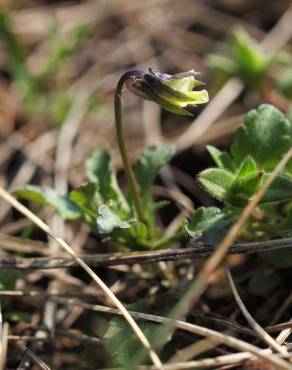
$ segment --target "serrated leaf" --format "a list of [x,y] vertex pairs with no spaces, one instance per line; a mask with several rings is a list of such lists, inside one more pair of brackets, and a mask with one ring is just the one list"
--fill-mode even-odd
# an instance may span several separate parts
[[230,194],[230,190],[233,183],[236,177],[230,172],[223,169],[211,168],[206,170],[205,170],[200,173],[198,179],[201,184],[208,193],[215,198],[222,201],[227,201]]
[[204,207],[199,207],[195,212],[190,221],[186,223],[185,228],[190,237],[194,238],[199,236],[203,234],[202,233],[210,228],[213,224],[224,216],[219,208],[215,207],[210,207],[206,208]]
[[119,215],[117,214],[107,206],[103,204],[99,207],[98,211],[99,215],[96,220],[97,228],[99,233],[104,234],[108,234],[112,233],[114,229],[125,229],[130,227],[130,223],[135,221],[133,220],[129,220],[125,221],[121,219]]
[[114,200],[121,203],[126,206],[124,198],[118,186],[113,170],[112,159],[108,152],[102,149],[95,149],[85,163],[85,168],[87,177],[90,182],[98,183],[98,190],[102,198],[104,203],[108,202],[110,200]]
[[147,207],[150,200],[152,190],[152,186],[157,175],[158,175],[160,168],[168,163],[171,159],[174,153],[175,149],[173,145],[167,144],[161,144],[163,145],[156,146],[152,145],[145,149],[141,156],[134,166],[134,170],[138,183],[140,187],[145,207]]
[[80,208],[66,195],[61,195],[55,190],[51,188],[38,186],[34,185],[26,185],[25,187],[14,192],[18,196],[25,199],[32,201],[41,205],[48,206],[52,208],[64,219],[78,219],[82,217],[82,212]]
[[238,165],[238,159],[240,156],[240,163],[242,158],[249,155],[255,160],[258,166],[267,170],[273,170],[283,155],[292,145],[292,133],[291,124],[277,108],[267,104],[263,104],[258,109],[248,112],[245,119],[244,124],[237,129],[235,144],[232,148],[232,153]]
[[231,171],[233,170],[232,161],[231,157],[230,156],[227,152],[223,152],[216,148],[216,147],[209,145],[206,148],[214,161],[219,168],[225,169]]

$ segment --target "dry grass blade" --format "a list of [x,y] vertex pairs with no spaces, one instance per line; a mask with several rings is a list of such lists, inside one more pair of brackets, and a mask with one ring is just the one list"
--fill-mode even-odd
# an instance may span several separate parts
[[234,297],[243,315],[249,324],[250,326],[265,343],[279,353],[284,355],[288,352],[268,334],[253,318],[246,308],[237,290],[230,271],[228,267],[226,265],[226,271],[229,283]]
[[213,341],[208,338],[207,339],[203,339],[176,351],[176,353],[169,359],[169,363],[172,363],[185,362],[202,354],[217,346],[219,343]]
[[[292,330],[291,326],[290,328],[286,328],[283,330],[281,332],[276,339],[276,342],[280,344],[282,344],[290,335],[292,331]],[[290,319],[289,324],[290,322],[292,326],[292,319]]]
[[17,345],[23,352],[23,354],[27,355],[35,364],[39,366],[40,369],[45,370],[52,370],[49,366],[42,361],[36,354],[26,347],[23,343],[19,342]]
[[[269,352],[269,356],[267,356],[266,352],[255,346],[241,340],[208,328],[178,320],[173,320],[166,317],[151,314],[147,314],[134,311],[129,311],[130,314],[137,319],[155,322],[167,325],[171,324],[176,328],[185,331],[205,337],[206,337],[211,341],[217,344],[222,343],[232,348],[242,351],[249,352],[249,356],[252,354],[274,365],[278,366],[279,369],[284,369],[291,370],[292,366],[282,359],[274,355]],[[77,303],[84,308],[104,313],[122,315],[118,310],[99,305],[93,305],[73,300],[71,302]],[[163,365],[163,369],[168,369],[167,365]],[[148,368],[152,370],[157,369],[156,367]],[[64,303],[69,304],[68,300]]]
[[135,321],[124,306],[118,299],[101,279],[95,273],[81,258],[77,256],[75,252],[65,241],[54,234],[47,224],[46,224],[39,218],[28,209],[19,202],[2,188],[0,186],[0,197],[6,201],[13,207],[32,221],[36,225],[42,230],[46,233],[61,246],[64,250],[70,254],[73,258],[86,272],[93,280],[103,291],[106,295],[121,312],[124,317],[129,324],[140,341],[147,351],[149,355],[155,366],[159,369],[161,369],[161,362],[158,356],[151,347],[150,343],[141,330]]
[[8,347],[8,340],[9,324],[6,322],[5,322],[2,327],[2,321],[1,324],[1,334],[0,353],[0,370],[5,370],[5,366],[7,353]]

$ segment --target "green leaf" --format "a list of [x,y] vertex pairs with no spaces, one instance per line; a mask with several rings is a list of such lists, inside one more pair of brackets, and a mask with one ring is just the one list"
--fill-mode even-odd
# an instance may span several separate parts
[[16,191],[15,190],[15,194],[20,197],[34,202],[43,205],[48,206],[52,208],[64,219],[78,219],[82,217],[82,212],[80,208],[66,195],[61,195],[55,190],[51,188],[38,186],[34,185],[28,185],[23,188]]
[[246,205],[247,201],[255,194],[262,182],[262,173],[258,172],[252,176],[242,177],[237,177],[233,183],[230,192],[229,202],[234,206],[238,206],[242,207]]
[[219,168],[224,169],[231,171],[233,170],[232,161],[231,157],[230,156],[227,152],[223,152],[216,148],[216,147],[209,145],[206,148],[214,161]]
[[134,222],[136,220],[130,219],[132,220],[123,221],[118,214],[114,213],[114,211],[104,204],[100,206],[98,211],[99,215],[96,220],[97,228],[99,233],[104,234],[108,234],[112,233],[114,229],[121,229],[130,228],[130,223]]
[[206,170],[205,170],[200,173],[198,179],[201,184],[206,191],[212,196],[217,199],[223,201],[228,201],[229,196],[231,187],[236,177],[230,172],[223,169],[211,168]]
[[247,157],[242,163],[240,167],[237,171],[236,175],[236,179],[245,179],[249,177],[254,176],[257,172],[257,167],[255,162],[251,157]]
[[[265,194],[262,199],[262,202],[271,202],[288,201],[292,200],[292,176],[290,176],[282,174],[282,175],[277,176],[277,177],[269,188]],[[266,175],[267,178],[270,175]]]
[[83,185],[71,191],[69,195],[70,199],[76,204],[86,213],[90,214],[91,216],[95,217],[98,211],[98,208],[101,203],[101,198],[100,200],[99,194],[97,190],[98,186],[96,183],[92,183],[90,182],[88,183]]
[[112,160],[109,154],[105,150],[101,149],[96,149],[90,156],[85,163],[86,174],[90,182],[94,182],[98,184],[98,190],[102,198],[104,203],[110,200],[114,200],[119,202],[126,206],[125,200],[118,186],[113,170]]
[[163,144],[159,146],[152,145],[145,149],[141,156],[135,164],[134,167],[134,171],[140,188],[144,203],[145,207],[147,207],[150,200],[152,190],[152,186],[157,175],[158,175],[160,168],[168,163],[171,159],[174,153],[175,149],[173,145],[167,144]]
[[[15,290],[16,282],[17,280],[21,275],[19,270],[12,269],[10,270],[4,269],[0,271],[0,291],[5,290]],[[2,308],[6,308],[10,304],[11,300],[10,298],[2,297],[1,300],[1,304]]]
[[275,64],[280,64],[280,58],[276,55],[267,55],[261,50],[261,46],[244,31],[240,30],[229,38],[228,43],[223,44],[221,54],[211,55],[208,59],[210,67],[224,75],[235,76],[239,78],[247,85],[251,88],[258,90],[261,86],[262,82],[266,75],[268,69]]
[[[141,345],[137,337],[124,319],[116,316],[111,322],[105,336],[106,342],[106,347],[108,354],[112,357],[114,366],[117,365],[123,366],[126,370],[129,368],[134,357],[141,349]],[[147,321],[139,321],[139,326],[144,334],[151,343],[155,336],[159,327],[159,324]],[[153,314],[153,311],[142,300],[140,302],[128,305],[126,309],[134,311]],[[160,314],[169,309],[169,299],[163,297],[164,301],[160,310]],[[164,345],[171,340],[172,335],[168,335],[167,338],[162,339]]]
[[238,31],[232,38],[233,55],[237,66],[237,74],[244,82],[248,84],[252,87],[257,87],[261,81],[269,65],[270,61],[270,57],[266,56],[262,51],[259,44],[254,40],[244,31]]
[[211,207],[205,208],[206,207],[201,207],[196,210],[196,211],[189,222],[186,223],[185,228],[190,237],[194,238],[197,237],[201,236],[203,232],[207,230],[216,222],[221,219],[224,215],[219,208],[215,207]]
[[263,104],[258,109],[250,111],[246,116],[244,124],[237,129],[235,144],[231,149],[236,163],[241,162],[242,158],[250,155],[256,162],[259,167],[268,170],[273,170],[283,155],[292,145],[292,131],[291,124],[277,108],[267,104]]
[[237,68],[237,67],[233,60],[230,59],[230,58],[223,55],[216,54],[212,54],[208,56],[207,62],[211,69],[219,71],[225,73],[229,75],[233,75],[236,74]]

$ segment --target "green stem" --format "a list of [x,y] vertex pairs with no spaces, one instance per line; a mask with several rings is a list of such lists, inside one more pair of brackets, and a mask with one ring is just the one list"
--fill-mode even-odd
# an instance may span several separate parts
[[129,73],[125,73],[120,79],[117,85],[115,96],[114,104],[115,112],[115,121],[118,143],[120,152],[128,182],[133,199],[133,202],[137,217],[140,222],[145,222],[144,211],[142,201],[140,195],[139,189],[134,173],[130,163],[126,147],[124,136],[122,120],[122,92],[123,86],[126,80],[129,76]]

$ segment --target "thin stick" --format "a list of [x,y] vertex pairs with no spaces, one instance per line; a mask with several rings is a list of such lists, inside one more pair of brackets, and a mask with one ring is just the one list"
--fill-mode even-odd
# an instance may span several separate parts
[[42,361],[38,356],[23,344],[24,343],[18,342],[17,345],[23,352],[26,355],[36,364],[43,370],[52,370],[49,366]]
[[250,326],[266,344],[272,348],[276,351],[284,355],[288,352],[268,334],[253,318],[252,316],[246,308],[237,290],[231,274],[230,270],[226,264],[225,270],[226,268],[226,272],[231,289],[234,297],[243,315],[247,321]]
[[[292,330],[291,326],[290,328],[287,328],[281,331],[281,332],[276,339],[276,342],[280,344],[281,344],[288,338],[292,331]],[[292,325],[292,319],[291,319],[289,321]]]
[[[80,255],[79,257],[90,266],[110,266],[140,264],[167,261],[179,261],[189,259],[201,259],[210,256],[214,251],[215,247],[208,245],[201,245],[198,243],[189,248],[179,249],[167,249],[154,251],[122,253],[112,253],[98,254]],[[21,258],[8,257],[0,258],[0,269],[28,269],[32,270],[43,269],[50,269],[72,267],[79,266],[75,259],[63,257],[63,256],[56,257],[43,257]],[[285,248],[292,248],[292,238],[280,239],[248,243],[242,243],[234,245],[228,250],[227,254],[242,254],[261,253],[273,250],[277,250]]]
[[13,207],[32,221],[36,225],[42,230],[46,233],[58,243],[64,250],[70,254],[73,258],[87,273],[94,281],[103,291],[106,295],[120,311],[133,330],[137,337],[140,341],[147,351],[154,365],[160,369],[161,369],[161,362],[158,356],[152,348],[148,340],[122,303],[118,299],[101,279],[97,275],[75,252],[64,240],[55,235],[47,224],[46,224],[39,218],[28,209],[19,202],[6,191],[0,187],[0,196],[6,201]]
[[0,370],[5,370],[5,366],[7,353],[8,347],[8,340],[9,324],[6,322],[4,322],[3,327],[1,322],[1,329],[2,333],[1,337],[0,356]]

